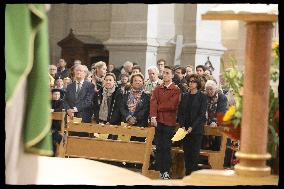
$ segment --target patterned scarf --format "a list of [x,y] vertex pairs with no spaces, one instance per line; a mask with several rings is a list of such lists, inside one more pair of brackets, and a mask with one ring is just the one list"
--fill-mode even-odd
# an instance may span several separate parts
[[216,116],[217,105],[218,99],[218,91],[216,91],[215,95],[212,97],[208,97],[207,111],[208,115],[207,122],[208,125],[213,122],[216,122],[217,121]]
[[99,119],[105,121],[107,121],[108,115],[108,103],[107,105],[108,97],[109,99],[115,90],[115,85],[114,87],[110,89],[106,89],[104,86],[103,91],[103,95],[102,93],[103,97],[102,102],[100,106],[99,115]]
[[143,88],[138,90],[134,90],[132,87],[130,90],[130,94],[129,94],[127,103],[128,109],[131,115],[133,115],[139,102],[140,102],[141,97],[144,90]]

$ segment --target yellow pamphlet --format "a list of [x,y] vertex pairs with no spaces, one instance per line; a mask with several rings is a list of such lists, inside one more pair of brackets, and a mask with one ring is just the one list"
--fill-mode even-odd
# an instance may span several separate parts
[[183,128],[179,128],[171,140],[174,142],[174,141],[178,141],[183,139],[186,135],[187,134],[187,130],[186,132]]
[[94,136],[99,139],[106,140],[107,139],[109,134],[104,134],[94,133]]

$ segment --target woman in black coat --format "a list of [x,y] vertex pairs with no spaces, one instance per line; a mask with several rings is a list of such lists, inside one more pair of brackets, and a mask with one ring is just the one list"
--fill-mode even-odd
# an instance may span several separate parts
[[97,123],[111,124],[116,125],[120,124],[121,120],[121,117],[119,109],[121,94],[120,90],[116,87],[115,82],[116,84],[116,78],[114,74],[112,73],[107,73],[104,79],[104,86],[95,93],[94,98],[94,116]]
[[181,127],[185,129],[188,133],[182,141],[183,145],[185,165],[185,175],[190,175],[194,171],[198,170],[198,163],[201,146],[204,129],[204,126],[206,122],[206,117],[207,99],[205,95],[200,91],[201,85],[200,77],[196,74],[191,74],[186,78],[189,89],[189,93],[183,93],[181,99],[178,111],[178,120]]

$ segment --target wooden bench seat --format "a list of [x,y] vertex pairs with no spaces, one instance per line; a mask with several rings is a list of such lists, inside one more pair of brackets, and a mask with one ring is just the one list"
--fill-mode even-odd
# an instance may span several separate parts
[[[65,157],[82,157],[90,159],[123,162],[136,163],[143,164],[142,169],[142,174],[148,177],[148,171],[153,138],[155,132],[155,128],[151,127],[149,128],[133,127],[126,127],[114,125],[105,125],[86,123],[76,123],[69,122],[67,125],[67,135]],[[102,134],[123,135],[133,136],[140,137],[146,137],[146,142],[130,141],[124,141],[107,139],[103,140],[98,138],[86,137],[70,136],[68,133],[71,132],[77,132],[98,133]]]

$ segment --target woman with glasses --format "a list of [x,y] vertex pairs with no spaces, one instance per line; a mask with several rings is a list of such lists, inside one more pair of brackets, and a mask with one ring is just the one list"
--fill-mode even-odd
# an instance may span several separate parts
[[178,111],[178,121],[181,127],[187,131],[188,133],[182,141],[183,145],[185,165],[185,175],[190,175],[194,171],[198,170],[198,163],[203,134],[204,130],[204,126],[206,122],[206,117],[207,99],[205,94],[200,91],[201,85],[200,77],[196,74],[191,74],[186,78],[188,86],[188,93],[183,93],[181,99]]

